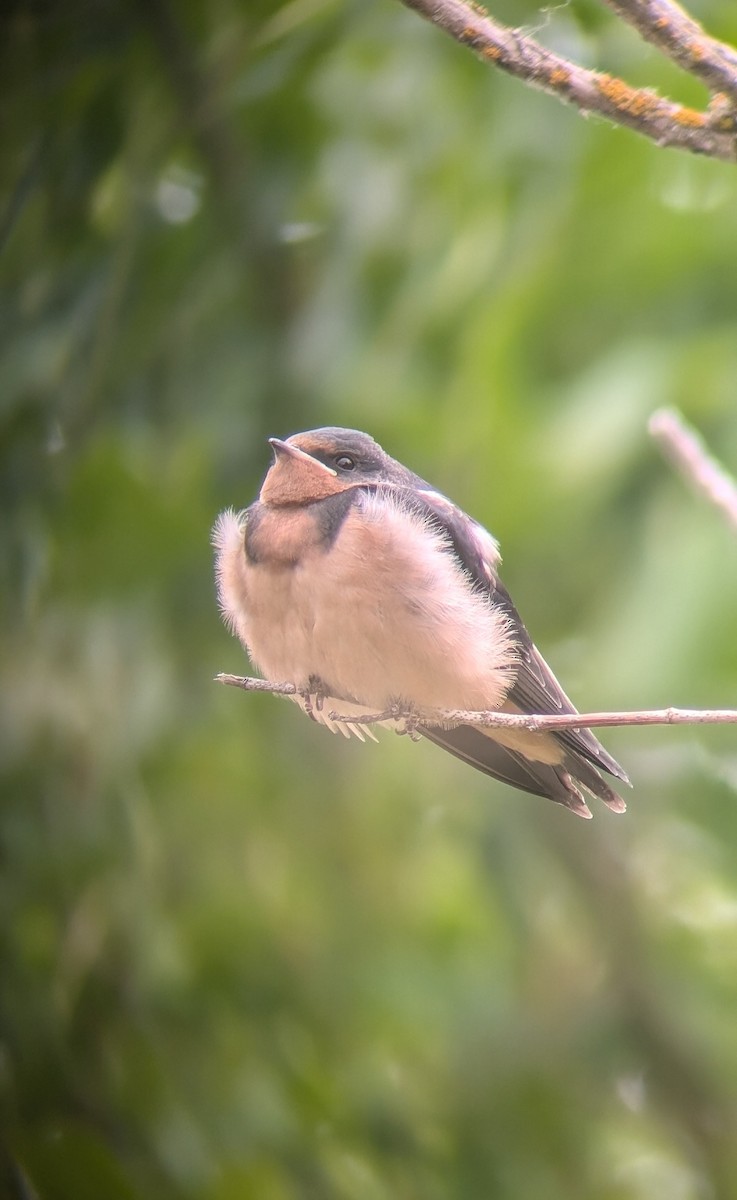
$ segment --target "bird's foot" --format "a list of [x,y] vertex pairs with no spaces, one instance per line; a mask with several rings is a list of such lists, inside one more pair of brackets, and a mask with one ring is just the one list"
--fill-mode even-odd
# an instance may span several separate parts
[[421,740],[419,729],[420,716],[408,702],[400,699],[393,699],[390,703],[387,710],[395,721],[400,722],[396,729],[397,734],[409,737],[414,743]]
[[315,721],[320,721],[316,714],[322,712],[323,706],[328,693],[324,683],[319,677],[313,675],[309,677],[306,687],[299,689],[298,693],[301,698],[305,714]]

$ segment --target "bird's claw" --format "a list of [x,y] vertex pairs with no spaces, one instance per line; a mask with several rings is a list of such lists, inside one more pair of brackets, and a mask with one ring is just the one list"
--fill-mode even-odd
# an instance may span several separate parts
[[306,687],[299,689],[299,695],[302,701],[304,710],[307,716],[314,721],[320,720],[315,714],[322,712],[323,706],[328,693],[323,682],[316,676],[309,677]]
[[393,700],[389,706],[389,710],[393,719],[401,723],[396,730],[397,734],[409,737],[411,741],[416,742],[421,740],[421,735],[418,728],[420,719],[418,713],[414,712],[408,704],[399,700]]

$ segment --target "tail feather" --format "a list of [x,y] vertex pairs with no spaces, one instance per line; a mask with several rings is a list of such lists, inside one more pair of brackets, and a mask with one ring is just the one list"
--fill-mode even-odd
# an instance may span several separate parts
[[574,752],[567,752],[561,764],[553,765],[533,760],[520,753],[497,742],[485,731],[467,725],[450,729],[434,726],[423,728],[422,733],[429,740],[485,774],[517,788],[549,799],[566,807],[583,818],[590,819],[592,815],[580,789],[581,786],[604,802],[613,812],[625,812],[625,802],[607,783],[588,761]]

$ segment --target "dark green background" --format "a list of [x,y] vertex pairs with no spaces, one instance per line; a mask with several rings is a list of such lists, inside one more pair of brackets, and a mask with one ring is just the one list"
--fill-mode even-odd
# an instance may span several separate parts
[[[730,729],[628,729],[605,736],[635,780],[626,817],[597,806],[593,823],[481,777],[432,747],[384,735],[378,748],[333,739],[280,700],[217,687],[213,675],[248,665],[216,614],[208,534],[219,509],[251,502],[270,457],[264,438],[329,423],[360,426],[494,530],[505,554],[504,577],[543,651],[581,707],[734,706],[737,674],[737,543],[716,512],[686,491],[647,438],[647,416],[662,403],[680,406],[731,470],[737,470],[737,174],[734,167],[663,150],[497,75],[397,3],[70,0],[68,4],[16,2],[2,18],[0,430],[2,441],[2,737],[0,1088],[6,1194],[48,1200],[572,1200],[708,1200],[737,1194],[737,748]],[[508,0],[496,11],[578,59],[700,105],[705,96],[591,0],[544,13]],[[716,35],[737,40],[735,3],[717,0],[694,9]]]

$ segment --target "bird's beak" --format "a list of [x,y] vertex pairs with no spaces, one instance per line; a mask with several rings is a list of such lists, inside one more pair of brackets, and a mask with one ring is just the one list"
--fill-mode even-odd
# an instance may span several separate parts
[[303,450],[285,441],[275,437],[267,439],[273,450],[276,464],[282,455],[287,455],[313,467],[326,472],[333,477],[337,477],[337,472]]
[[299,447],[277,438],[268,438],[274,453],[274,462],[268,472],[260,493],[261,502],[276,506],[285,506],[309,504],[344,490],[345,482],[338,478],[337,472]]

